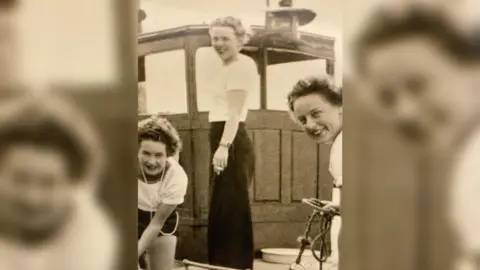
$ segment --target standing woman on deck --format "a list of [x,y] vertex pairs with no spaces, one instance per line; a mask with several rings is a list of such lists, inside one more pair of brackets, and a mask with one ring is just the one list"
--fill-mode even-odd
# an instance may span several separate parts
[[138,140],[139,144],[138,157],[139,164],[138,181],[138,257],[140,261],[140,267],[146,268],[142,256],[146,251],[147,255],[148,270],[173,270],[179,222],[179,215],[175,208],[184,202],[188,181],[185,171],[177,161],[175,156],[181,149],[181,141],[176,129],[165,119],[157,116],[153,116],[140,122],[138,129]]
[[211,92],[212,106],[209,112],[210,132],[209,137],[212,156],[211,177],[211,183],[212,189],[209,212],[208,235],[209,264],[240,269],[252,269],[254,254],[252,221],[248,190],[253,177],[254,167],[254,155],[252,143],[247,134],[245,123],[248,111],[247,104],[247,98],[250,91],[258,86],[257,66],[251,58],[238,53],[247,41],[247,30],[239,19],[232,17],[223,17],[214,20],[210,27],[210,35],[213,48],[221,60],[223,65],[218,69],[216,79],[211,82]]

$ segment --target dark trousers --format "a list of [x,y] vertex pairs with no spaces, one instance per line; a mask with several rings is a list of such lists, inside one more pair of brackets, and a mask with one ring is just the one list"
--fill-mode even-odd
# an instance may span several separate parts
[[[252,143],[248,136],[244,123],[240,123],[236,136],[229,150],[228,164],[222,173],[218,175],[214,173],[212,165],[210,171],[210,176],[211,195],[209,211],[208,236],[208,242],[209,264],[240,269],[252,269],[254,257],[253,230],[248,190],[253,177],[254,167],[254,153]],[[219,145],[224,130],[225,122],[212,122],[209,136],[212,158]]]

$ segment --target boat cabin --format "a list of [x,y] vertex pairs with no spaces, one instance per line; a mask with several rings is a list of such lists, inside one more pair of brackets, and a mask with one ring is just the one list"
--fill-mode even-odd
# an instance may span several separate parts
[[[310,75],[326,74],[333,75],[335,59],[334,38],[326,36],[298,31],[297,26],[312,21],[316,14],[309,10],[284,7],[267,11],[266,26],[252,26],[253,35],[241,52],[255,60],[260,83],[248,102],[250,110],[246,125],[254,146],[256,156],[254,180],[250,189],[255,241],[256,248],[277,247],[297,247],[296,238],[303,233],[305,223],[312,209],[301,204],[301,198],[316,197],[329,200],[332,192],[332,179],[328,171],[329,157],[329,147],[314,143],[292,122],[287,111],[286,96],[298,79]],[[160,113],[166,116],[179,131],[184,143],[184,148],[179,158],[189,177],[189,185],[186,200],[182,207],[180,236],[178,244],[177,259],[187,258],[196,261],[207,261],[206,238],[209,197],[209,167],[211,160],[208,138],[208,77],[213,65],[218,64],[218,57],[210,46],[209,28],[207,24],[183,26],[150,33],[143,33],[138,36],[139,80],[143,92],[140,96],[140,119],[152,114]],[[281,21],[287,21],[287,27]]]

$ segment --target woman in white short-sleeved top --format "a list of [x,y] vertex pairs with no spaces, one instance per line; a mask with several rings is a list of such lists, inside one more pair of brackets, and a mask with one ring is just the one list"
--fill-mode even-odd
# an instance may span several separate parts
[[210,35],[213,48],[222,62],[221,67],[216,71],[217,75],[210,85],[212,105],[209,111],[210,132],[209,137],[212,156],[211,177],[212,190],[209,210],[208,241],[209,264],[240,269],[251,269],[253,265],[254,252],[253,245],[253,232],[248,190],[253,177],[254,163],[254,155],[252,143],[248,136],[245,125],[248,111],[247,100],[250,91],[258,86],[258,76],[256,64],[253,59],[239,53],[241,49],[247,40],[247,30],[239,19],[232,17],[224,17],[214,20],[210,27]]
[[[299,123],[307,135],[318,143],[327,144],[331,144],[329,169],[334,181],[334,188],[332,196],[332,201],[324,208],[332,208],[339,211],[340,205],[340,199],[342,183],[342,128],[343,124],[342,117],[342,96],[341,89],[337,89],[331,81],[331,79],[326,77],[308,77],[297,82],[288,96],[289,108],[295,122]],[[341,219],[337,216],[333,220],[331,232],[332,232],[332,249],[331,260],[334,264],[338,263],[338,238],[340,233]]]
[[[176,244],[177,229],[179,224],[179,215],[176,210],[177,206],[183,203],[187,188],[188,179],[184,170],[174,157],[181,149],[181,141],[176,129],[165,119],[157,116],[153,116],[139,123],[138,136],[139,145],[138,156],[139,165],[138,180],[138,256],[140,260],[141,267],[145,268],[145,263],[149,264],[149,270],[169,270],[173,269]],[[141,259],[141,258],[147,250],[147,261]]]

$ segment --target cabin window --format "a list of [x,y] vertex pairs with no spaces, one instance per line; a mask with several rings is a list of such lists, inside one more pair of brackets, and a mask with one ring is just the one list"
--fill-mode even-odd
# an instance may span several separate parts
[[[210,106],[210,101],[211,95],[209,94],[212,83],[218,75],[217,71],[221,65],[221,62],[215,51],[210,47],[202,47],[197,50],[196,55],[196,75],[197,97],[197,101],[198,111],[205,112],[209,110]],[[249,96],[248,105],[249,109],[253,109],[257,110],[260,109],[260,80],[259,80],[258,88],[252,90]]]
[[166,114],[181,114],[188,113],[186,74],[185,63],[185,50],[170,51],[150,54],[145,57],[145,81],[143,84],[146,113],[151,114],[159,113]]
[[320,60],[310,60],[272,65],[268,66],[267,71],[267,109],[274,110],[288,110],[287,101],[287,95],[298,80],[307,76],[326,74],[326,60]]

